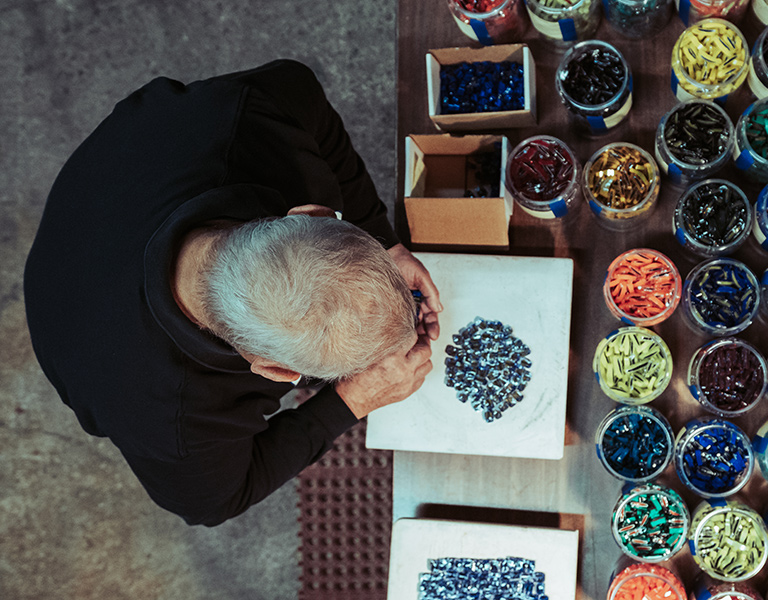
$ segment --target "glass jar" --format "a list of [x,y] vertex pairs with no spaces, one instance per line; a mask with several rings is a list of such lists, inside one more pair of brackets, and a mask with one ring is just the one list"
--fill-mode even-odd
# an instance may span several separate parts
[[743,503],[732,501],[702,501],[694,511],[690,531],[689,548],[696,564],[707,574],[717,580],[732,582],[746,580],[758,573],[766,562],[768,543],[768,532],[765,523],[758,513]]
[[717,258],[705,261],[696,266],[688,275],[683,283],[682,302],[684,312],[690,324],[697,330],[709,335],[718,336],[728,336],[738,334],[749,326],[756,315],[760,305],[760,285],[754,273],[742,262],[729,258]]
[[751,54],[748,81],[749,86],[753,94],[759,99],[768,97],[768,27],[766,27],[760,35],[755,43]]
[[735,141],[733,149],[733,156],[736,168],[740,170],[747,179],[760,184],[768,184],[768,140],[766,140],[764,123],[768,116],[768,98],[762,98],[746,109],[738,119],[735,129]]
[[650,154],[638,146],[625,142],[616,142],[605,146],[592,155],[583,170],[583,182],[584,196],[599,223],[609,229],[624,230],[642,223],[650,216],[652,209],[656,206],[660,190],[660,176],[658,166]]
[[659,562],[670,559],[681,550],[687,540],[690,517],[689,512],[681,496],[672,488],[647,483],[633,487],[629,485],[625,486],[614,507],[611,522],[614,539],[624,553],[634,559],[646,562]]
[[760,23],[764,25],[768,25],[768,0],[752,0],[752,9],[756,18]]
[[692,600],[764,600],[763,596],[753,587],[749,584],[744,582],[720,582],[702,572],[697,577],[694,583],[693,588]]
[[670,317],[678,305],[681,296],[682,279],[677,268],[671,260],[661,252],[648,248],[640,248],[626,251],[620,255],[609,265],[603,287],[604,299],[611,313],[626,324],[647,327],[660,323]]
[[649,329],[631,326],[619,328],[601,340],[597,346],[593,360],[593,371],[602,391],[616,402],[631,405],[645,404],[657,398],[666,388],[671,378],[673,366],[671,353],[667,345],[659,335]]
[[452,15],[459,28],[466,36],[485,45],[503,44],[521,41],[528,27],[529,22],[523,0],[448,0],[448,5]]
[[679,16],[683,23],[687,26],[703,19],[713,17],[725,19],[735,23],[738,23],[746,13],[750,4],[750,0],[675,0]]
[[585,134],[601,134],[618,125],[627,117],[632,106],[632,75],[629,65],[621,53],[611,44],[598,40],[589,40],[578,43],[566,52],[556,71],[555,84],[559,96],[577,128]]
[[[671,63],[671,88],[678,100],[683,101],[693,98],[715,99],[724,102],[728,95],[738,89],[746,79],[748,72],[748,46],[745,37],[735,25],[723,19],[707,18],[689,27],[678,37],[673,49]],[[714,75],[710,66],[700,68],[699,64],[712,65],[718,67],[724,66],[727,61],[729,66]]]
[[706,343],[694,353],[689,364],[687,376],[687,383],[694,398],[698,400],[705,409],[721,417],[732,418],[740,416],[754,408],[768,391],[768,366],[762,354],[752,345],[745,341],[736,338],[728,337]]
[[655,156],[661,169],[667,176],[670,182],[676,185],[685,186],[712,175],[726,165],[731,157],[734,140],[734,126],[728,114],[718,105],[712,101],[700,99],[693,99],[678,104],[665,114],[660,121],[655,138]]
[[605,18],[614,30],[625,37],[633,39],[647,39],[654,36],[664,29],[671,16],[673,5],[672,0],[603,0],[603,5]]
[[733,253],[747,240],[752,228],[753,208],[744,192],[734,184],[724,179],[709,179],[694,184],[682,194],[677,203],[673,216],[672,231],[678,242],[686,249],[697,255],[705,257],[725,256]]
[[696,494],[705,498],[723,498],[734,494],[745,486],[753,471],[755,459],[750,441],[746,433],[730,421],[714,418],[704,418],[690,420],[678,433],[675,444],[675,466],[679,478],[686,487]]
[[572,150],[563,141],[551,136],[539,135],[522,141],[511,152],[508,161],[505,180],[507,190],[521,208],[532,216],[544,219],[554,219],[564,217],[573,209],[580,193],[579,180],[580,165]]
[[668,421],[661,412],[649,406],[629,406],[623,405],[616,408],[606,415],[598,427],[595,438],[597,456],[604,468],[614,477],[635,484],[650,481],[658,477],[665,470],[672,460],[674,444],[674,433]]
[[644,600],[686,600],[687,596],[684,586],[679,577],[668,568],[659,565],[636,562],[632,562],[626,557],[626,561],[620,561],[611,578],[607,594],[607,600],[636,600],[640,597]]
[[588,39],[595,33],[600,21],[600,0],[579,0],[572,2],[565,0],[526,0],[527,11],[534,28],[547,40],[560,45],[568,45],[573,42]]

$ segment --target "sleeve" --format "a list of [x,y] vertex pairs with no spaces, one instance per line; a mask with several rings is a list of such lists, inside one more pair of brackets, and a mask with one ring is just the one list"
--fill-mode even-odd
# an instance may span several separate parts
[[320,83],[310,68],[298,62],[290,60],[278,60],[251,71],[225,76],[238,79],[269,99],[271,104],[311,135],[315,142],[318,152],[334,174],[342,194],[344,219],[357,225],[381,241],[386,249],[400,242],[388,221],[386,207],[377,194],[375,187],[362,159],[354,148],[340,116],[329,102]]
[[211,441],[202,447],[192,448],[186,457],[177,461],[167,461],[137,456],[122,452],[125,458],[151,498],[161,507],[180,516],[190,525],[200,524],[212,527],[240,514],[263,499],[318,459],[332,447],[334,440],[358,421],[331,386],[327,386],[299,407],[278,413],[267,421],[267,428],[251,438]]

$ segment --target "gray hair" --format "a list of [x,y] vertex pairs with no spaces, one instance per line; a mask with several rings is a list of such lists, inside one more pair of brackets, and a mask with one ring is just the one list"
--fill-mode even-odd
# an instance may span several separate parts
[[413,336],[416,310],[409,288],[387,251],[370,235],[350,223],[330,218],[293,215],[276,219],[252,221],[224,230],[213,245],[201,289],[208,325],[212,332],[241,352],[273,360],[304,375],[330,381],[344,378],[360,372],[406,343]]

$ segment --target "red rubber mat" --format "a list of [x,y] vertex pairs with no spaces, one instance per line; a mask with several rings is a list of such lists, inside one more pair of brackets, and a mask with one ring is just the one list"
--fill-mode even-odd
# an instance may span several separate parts
[[365,447],[365,420],[338,438],[334,447],[316,463],[305,469],[298,477],[300,520],[300,563],[302,571],[299,600],[361,600],[386,600],[392,513],[392,451],[370,450]]

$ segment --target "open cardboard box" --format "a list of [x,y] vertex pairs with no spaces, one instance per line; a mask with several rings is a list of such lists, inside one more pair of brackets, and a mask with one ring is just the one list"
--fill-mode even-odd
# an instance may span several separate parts
[[[494,135],[472,135],[457,137],[446,134],[431,135],[409,135],[405,141],[405,185],[404,202],[412,243],[419,244],[509,248],[508,228],[514,202],[504,186],[509,142],[506,137]],[[464,197],[465,190],[474,188],[476,182],[472,181],[472,169],[468,168],[468,160],[475,155],[499,152],[500,147],[499,197]]]
[[[524,44],[509,44],[486,47],[478,49],[463,47],[430,50],[426,55],[427,69],[428,101],[429,117],[439,129],[451,132],[484,131],[533,126],[537,124],[536,105],[535,67],[529,47]],[[484,61],[497,62],[516,62],[523,65],[524,88],[524,106],[523,110],[474,113],[452,114],[440,115],[440,74],[441,66],[466,62],[472,63]]]

